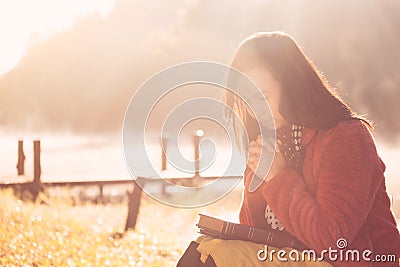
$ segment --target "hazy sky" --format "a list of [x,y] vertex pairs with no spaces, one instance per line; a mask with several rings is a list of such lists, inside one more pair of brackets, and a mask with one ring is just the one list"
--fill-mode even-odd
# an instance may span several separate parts
[[220,0],[152,0],[52,1],[48,0],[26,1],[0,1],[0,34],[3,38],[0,47],[0,73],[11,70],[0,77],[0,130],[71,131],[82,133],[120,132],[127,104],[137,88],[152,75],[169,66],[187,61],[206,60],[228,63],[237,45],[248,35],[257,31],[284,30],[294,37],[329,80],[356,111],[376,121],[379,134],[391,137],[400,133],[400,122],[397,115],[400,111],[398,85],[400,81],[396,71],[400,68],[400,54],[396,53],[400,35],[398,29],[400,25],[400,3],[396,0],[381,0],[326,1],[296,0],[265,1],[257,0],[242,1]]
[[112,11],[115,5],[115,0],[37,0],[33,1],[27,0],[0,0],[0,34],[1,38],[0,51],[0,76],[15,67],[27,50],[30,45],[51,38],[55,32],[70,30],[76,18],[86,16],[90,14],[98,14],[105,17]]

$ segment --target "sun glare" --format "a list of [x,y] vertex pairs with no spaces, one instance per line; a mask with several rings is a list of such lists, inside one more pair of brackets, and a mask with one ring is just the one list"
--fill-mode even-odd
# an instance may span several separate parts
[[67,30],[72,27],[75,19],[81,17],[91,14],[97,14],[105,18],[114,8],[116,0],[60,0],[56,1],[52,0],[38,0],[34,1],[26,0],[11,0],[7,1],[0,1],[0,36],[1,40],[0,51],[0,76],[9,71],[16,66],[27,50],[30,45],[44,40],[52,36],[54,33]]

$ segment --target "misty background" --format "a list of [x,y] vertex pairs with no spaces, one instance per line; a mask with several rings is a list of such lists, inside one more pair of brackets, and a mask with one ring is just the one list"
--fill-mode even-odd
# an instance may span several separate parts
[[[67,177],[88,176],[92,173],[98,173],[99,162],[106,162],[110,167],[103,167],[102,173],[106,176],[112,173],[122,176],[128,175],[123,162],[121,139],[122,126],[125,110],[136,89],[149,77],[169,66],[189,61],[214,61],[227,64],[241,41],[253,32],[281,30],[293,36],[327,79],[354,110],[375,122],[377,140],[382,144],[388,166],[397,161],[397,146],[400,139],[399,101],[400,97],[400,54],[398,49],[400,38],[400,2],[396,0],[363,0],[341,1],[282,0],[278,1],[258,0],[242,1],[220,0],[190,0],[154,1],[137,0],[133,1],[117,1],[113,9],[107,16],[95,14],[77,18],[70,29],[55,34],[43,41],[33,43],[15,68],[0,76],[0,131],[4,151],[16,150],[16,142],[12,139],[27,135],[38,137],[48,144],[47,153],[44,146],[44,169],[46,174],[46,165],[51,165],[54,170],[47,173],[51,177],[70,161],[81,162],[80,157],[91,158],[81,165],[70,165]],[[15,168],[16,154],[9,156],[1,155],[3,164]],[[389,172],[391,187],[398,186],[398,169]],[[68,151],[56,152],[60,143]],[[82,149],[78,156],[70,147]]]

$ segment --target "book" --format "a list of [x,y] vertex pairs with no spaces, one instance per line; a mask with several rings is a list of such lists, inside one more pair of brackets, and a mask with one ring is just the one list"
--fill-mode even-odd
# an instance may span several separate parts
[[240,240],[263,244],[278,248],[288,247],[296,249],[300,251],[308,249],[303,243],[293,236],[287,233],[281,233],[271,230],[265,230],[245,225],[222,220],[217,218],[202,214],[199,214],[200,218],[197,224],[196,224],[199,229],[200,234],[205,234],[215,238],[233,240]]

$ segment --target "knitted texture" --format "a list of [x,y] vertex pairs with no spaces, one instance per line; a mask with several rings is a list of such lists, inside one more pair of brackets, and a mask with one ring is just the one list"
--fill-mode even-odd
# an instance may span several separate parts
[[[302,146],[306,150],[303,168],[303,176],[291,168],[282,169],[276,176],[264,183],[254,193],[249,193],[247,189],[253,174],[248,167],[245,172],[245,187],[240,214],[240,222],[252,226],[264,228],[266,223],[264,215],[266,202],[287,231],[318,253],[329,248],[338,249],[337,244],[338,239],[345,239],[348,243],[347,249],[356,249],[361,252],[367,249],[373,251],[371,258],[379,254],[395,254],[399,259],[400,255],[400,237],[396,222],[390,209],[390,200],[386,191],[384,174],[385,166],[377,153],[374,141],[367,127],[359,120],[348,120],[340,123],[332,129],[324,130],[303,129]],[[361,258],[361,262],[331,262],[335,266],[391,266],[387,263],[365,262]]]

